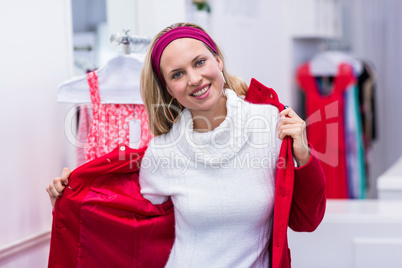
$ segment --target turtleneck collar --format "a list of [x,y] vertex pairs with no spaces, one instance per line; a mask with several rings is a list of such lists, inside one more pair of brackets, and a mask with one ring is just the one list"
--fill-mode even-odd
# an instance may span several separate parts
[[190,109],[185,108],[180,115],[176,124],[174,124],[170,132],[174,142],[180,151],[185,155],[189,157],[191,161],[201,162],[201,163],[212,166],[218,166],[222,159],[231,159],[238,153],[248,139],[248,135],[244,125],[249,115],[249,104],[237,96],[235,92],[230,89],[225,89],[226,100],[227,115],[223,122],[212,131],[204,132],[196,132],[193,128],[194,125]]

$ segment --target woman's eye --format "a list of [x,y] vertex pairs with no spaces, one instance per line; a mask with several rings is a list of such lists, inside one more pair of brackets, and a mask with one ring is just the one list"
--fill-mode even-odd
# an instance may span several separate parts
[[200,60],[196,62],[196,66],[200,66],[204,64],[205,60],[203,59],[201,60]]
[[182,72],[176,72],[178,73],[173,74],[172,78],[175,79],[180,78],[182,76]]

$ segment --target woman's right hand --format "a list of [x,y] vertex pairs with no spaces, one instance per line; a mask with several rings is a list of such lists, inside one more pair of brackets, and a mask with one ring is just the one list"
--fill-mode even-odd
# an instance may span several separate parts
[[71,171],[67,168],[64,168],[62,172],[61,177],[57,177],[53,179],[52,183],[50,183],[46,190],[48,192],[53,209],[54,208],[57,198],[61,196],[65,188],[68,184],[68,179],[70,175]]

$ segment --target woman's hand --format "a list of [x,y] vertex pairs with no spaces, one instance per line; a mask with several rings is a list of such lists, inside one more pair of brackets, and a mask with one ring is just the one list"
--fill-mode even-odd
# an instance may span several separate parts
[[68,179],[70,175],[71,172],[68,168],[64,168],[62,172],[61,177],[57,177],[53,179],[52,183],[46,188],[47,193],[48,192],[53,209],[57,198],[61,196],[65,188],[68,184]]
[[293,139],[293,155],[299,167],[305,165],[309,161],[310,157],[310,152],[308,147],[306,131],[306,124],[292,109],[288,107],[280,113],[280,121],[277,128],[278,130],[278,135],[279,139],[283,140],[285,136],[291,136]]

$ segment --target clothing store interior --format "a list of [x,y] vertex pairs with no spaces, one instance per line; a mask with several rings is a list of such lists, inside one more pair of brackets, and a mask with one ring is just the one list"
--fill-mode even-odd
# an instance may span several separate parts
[[127,147],[135,149],[146,146],[152,138],[144,116],[146,112],[140,93],[140,76],[146,54],[153,37],[164,28],[176,22],[192,22],[201,26],[220,45],[228,72],[242,78],[248,85],[253,78],[277,92],[280,102],[290,107],[306,122],[307,138],[321,163],[326,180],[326,210],[321,223],[314,232],[297,232],[287,229],[292,268],[339,268],[402,267],[402,138],[402,120],[402,89],[398,79],[402,72],[402,0],[291,0],[279,1],[247,0],[74,0],[0,1],[1,100],[1,146],[0,213],[0,267],[44,267],[48,265],[52,228],[61,228],[53,224],[52,207],[45,187],[66,167],[73,170],[121,146],[116,141],[100,151],[88,151],[86,146],[93,144],[94,131],[99,131],[99,116],[93,112],[99,103],[123,105],[130,117]]

